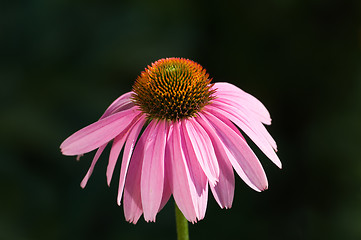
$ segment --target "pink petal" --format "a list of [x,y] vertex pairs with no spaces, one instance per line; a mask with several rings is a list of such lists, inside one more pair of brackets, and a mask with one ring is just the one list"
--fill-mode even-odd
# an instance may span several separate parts
[[261,122],[252,120],[247,117],[246,113],[245,113],[234,107],[228,105],[221,102],[215,102],[212,107],[216,107],[218,110],[222,110],[223,112],[222,114],[231,120],[239,127],[249,136],[271,161],[275,163],[279,168],[282,168],[282,164],[279,159],[275,151],[277,151],[277,147],[275,142],[264,126]]
[[214,186],[210,185],[211,190],[215,199],[221,208],[225,208],[227,209],[232,207],[232,205],[234,194],[235,183],[233,169],[231,164],[227,161],[224,160],[226,159],[219,158],[220,174],[219,181],[216,186]]
[[235,132],[245,141],[246,141],[246,140],[242,134],[239,130],[229,119],[222,115],[218,114],[217,117],[222,121]]
[[266,124],[270,123],[271,120],[270,115],[268,111],[265,107],[258,99],[242,90],[239,88],[229,83],[222,82],[218,82],[214,84],[213,89],[217,89],[217,93],[216,91],[217,96],[227,98],[234,99],[242,105],[246,106],[253,112],[261,117],[261,119],[264,119]]
[[78,131],[66,139],[60,146],[61,150],[64,155],[80,155],[84,153],[89,152],[99,147],[108,142],[124,130],[135,117],[140,114],[136,107],[131,107],[133,108],[120,112],[116,113],[108,117],[102,119]]
[[197,215],[195,207],[192,200],[193,198],[191,190],[192,186],[192,182],[191,182],[185,158],[184,153],[181,147],[180,126],[177,121],[172,124],[169,132],[170,136],[167,146],[169,147],[170,157],[171,163],[167,166],[169,167],[168,171],[171,177],[170,182],[173,196],[178,207],[188,221],[195,222]]
[[[186,145],[186,137],[184,125],[187,122],[191,120],[182,120],[182,126],[180,130],[181,141],[182,147],[189,171],[190,176],[194,185],[194,190],[193,188],[190,190],[194,191],[195,200],[194,204],[196,207],[197,215],[197,219],[200,220],[204,218],[207,206],[208,196],[208,180],[199,162],[194,160],[196,157],[193,150],[193,146]],[[211,143],[209,142],[209,145],[203,147],[212,147]],[[202,129],[205,134],[207,133]],[[198,123],[195,124],[199,125]],[[217,165],[218,168],[218,162]],[[213,152],[213,147],[212,150]]]
[[171,163],[169,147],[169,124],[168,123],[166,127],[167,127],[166,131],[167,137],[165,149],[164,168],[165,172],[164,173],[164,182],[162,198],[158,213],[162,209],[168,201],[172,193],[172,192],[170,184],[170,179],[169,175],[171,174],[169,171],[169,166]]
[[114,170],[117,160],[122,148],[129,133],[128,131],[129,127],[128,128],[118,135],[113,141],[113,142],[109,157],[109,160],[106,173],[107,179],[107,183],[109,187],[110,185],[110,184]]
[[[197,120],[202,126],[205,130],[209,136],[212,142],[219,165],[220,171],[219,177],[219,181],[215,187],[211,186],[212,194],[213,192],[214,197],[221,208],[230,208],[232,205],[234,194],[235,183],[233,170],[232,165],[230,162],[229,157],[234,157],[230,155],[232,154],[227,154],[225,150],[225,146],[224,145],[216,134],[215,130],[208,121],[202,114],[199,114],[199,117],[196,118]],[[242,169],[240,168],[247,182],[251,184],[248,178],[244,174]]]
[[[246,184],[253,189],[257,191],[260,191],[250,180],[246,175],[237,161],[230,151],[227,148],[217,134],[216,131],[210,122],[205,118],[203,114],[199,114],[200,116],[201,117],[196,120],[204,120],[204,122],[211,128],[208,128],[209,132],[209,135],[211,138],[215,148],[217,147],[220,152],[219,152],[222,156],[223,158],[228,159],[228,160],[231,164],[237,173]],[[242,139],[246,142],[246,141],[235,125],[229,120],[221,115],[220,115],[216,117],[218,118],[231,129]]]
[[146,221],[155,221],[156,215],[160,207],[161,202],[163,193],[164,179],[164,159],[165,155],[166,135],[166,122],[163,120],[158,121],[154,120],[149,124],[149,134],[145,144],[145,151],[143,161],[141,181],[141,192],[143,211],[144,217]]
[[277,151],[277,147],[276,143],[266,129],[262,123],[254,119],[252,119],[252,114],[246,109],[241,107],[235,103],[221,98],[217,98],[215,101],[216,104],[220,104],[222,108],[226,109],[229,108],[236,109],[237,111],[233,113],[236,114],[241,117],[238,117],[244,121],[244,122],[248,122],[251,127],[257,127],[258,133],[262,135],[265,139],[272,147],[273,149]]
[[211,141],[207,134],[204,130],[197,122],[192,119],[187,120],[189,121],[184,121],[182,125],[182,129],[184,133],[185,140],[185,144],[192,159],[197,159],[202,169],[206,175],[211,185],[216,185],[219,175],[219,168],[218,164]]
[[160,206],[158,212],[160,212],[166,204],[170,198],[171,194],[172,194],[171,189],[169,185],[169,181],[168,183],[167,178],[165,178],[164,183],[162,198]]
[[141,197],[141,175],[144,156],[145,151],[145,147],[146,141],[150,132],[151,128],[152,127],[148,126],[140,138],[136,146],[130,162],[129,167],[126,178],[124,192],[123,207],[126,220],[135,224],[137,222],[143,211]]
[[[240,166],[245,174],[254,186],[261,191],[267,189],[268,185],[267,179],[264,171],[259,161],[253,152],[244,140],[235,132],[231,129],[224,123],[212,114],[208,113],[205,115],[209,121],[213,126],[217,133],[217,134],[227,148],[232,154],[237,161]],[[231,162],[235,168],[235,163]]]
[[122,95],[118,98],[109,106],[101,117],[100,119],[107,117],[116,112],[117,112],[128,109],[134,105],[130,99],[131,95],[132,97],[133,92],[129,92]]
[[[207,196],[208,191],[206,178],[198,163],[192,159],[189,159],[187,152],[188,151],[184,143],[182,143],[182,135],[185,133],[181,133],[181,125],[184,122],[174,122],[173,125],[172,132],[169,139],[169,147],[171,158],[171,162],[169,172],[171,176],[170,183],[174,198],[177,205],[189,222],[194,222],[203,218],[207,204]],[[193,166],[198,164],[198,168]]]
[[94,169],[95,165],[97,162],[101,154],[105,148],[107,144],[105,144],[99,148],[96,153],[94,157],[90,167],[87,172],[87,173],[83,179],[80,185],[81,185],[82,189],[83,188],[86,186],[87,182],[89,179]]
[[[110,152],[109,161],[107,168],[106,177],[107,175],[107,183],[109,187],[111,181],[115,166],[119,155],[130,132],[133,131],[134,127],[138,125],[141,120],[143,126],[144,122],[144,117],[140,115],[138,119],[138,117],[133,119],[134,120],[130,123],[126,129],[125,129],[114,139],[112,147]],[[126,166],[127,170],[128,166]]]
[[123,192],[127,173],[131,157],[135,144],[140,132],[146,121],[145,115],[141,116],[137,123],[131,129],[124,148],[122,161],[119,180],[118,191],[117,201],[118,205],[120,205]]
[[206,106],[208,111],[216,115],[221,115],[229,119],[233,122],[246,133],[257,146],[263,151],[266,156],[280,168],[283,167],[277,155],[272,148],[272,147],[260,130],[259,126],[256,121],[249,122],[239,111],[239,110],[231,106],[223,104],[219,102],[215,102],[211,105]]
[[255,120],[255,121],[259,121],[265,124],[270,125],[271,123],[271,119],[269,118],[267,118],[252,109],[252,105],[248,103],[244,103],[239,101],[237,98],[233,97],[225,96],[221,94],[219,94],[215,100],[214,98],[214,101],[218,101],[224,103],[225,103],[239,109],[246,114],[246,116]]

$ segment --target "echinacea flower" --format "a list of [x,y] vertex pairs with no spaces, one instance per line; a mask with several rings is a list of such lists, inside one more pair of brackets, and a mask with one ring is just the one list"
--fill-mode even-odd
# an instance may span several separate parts
[[157,213],[162,209],[172,195],[177,205],[188,221],[195,222],[204,218],[207,205],[209,186],[214,197],[221,208],[230,208],[233,200],[235,184],[233,169],[249,187],[257,191],[262,191],[268,188],[267,178],[260,162],[246,142],[239,129],[243,131],[263,152],[274,163],[281,169],[281,163],[275,152],[276,144],[264,126],[271,123],[270,115],[262,103],[254,97],[231,84],[220,82],[212,84],[208,74],[204,68],[191,60],[180,58],[166,58],[157,61],[145,69],[137,79],[131,92],[125,93],[112,103],[98,121],[78,131],[65,140],[60,147],[64,155],[81,155],[96,149],[95,156],[81,186],[85,187],[94,167],[106,145],[112,142],[106,174],[108,186],[110,184],[115,166],[120,152],[124,148],[121,164],[117,202],[119,206],[123,198],[125,220],[136,223],[143,213],[145,221],[155,221]]

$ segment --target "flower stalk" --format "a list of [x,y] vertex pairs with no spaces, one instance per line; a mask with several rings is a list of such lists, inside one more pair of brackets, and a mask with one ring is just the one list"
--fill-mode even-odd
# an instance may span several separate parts
[[175,204],[175,214],[176,220],[177,238],[179,240],[189,240],[188,223],[187,219],[184,216],[178,207],[176,203]]

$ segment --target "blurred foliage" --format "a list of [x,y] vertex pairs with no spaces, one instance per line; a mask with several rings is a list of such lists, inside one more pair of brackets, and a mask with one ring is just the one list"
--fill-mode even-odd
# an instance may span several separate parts
[[361,239],[361,125],[361,1],[326,0],[217,1],[161,1],[76,1],[58,0],[6,1],[0,2],[0,77],[1,81],[0,156],[0,187],[2,191],[0,202],[0,239],[135,239],[176,239],[172,201],[159,214],[156,223],[146,223],[142,218],[136,226],[125,222],[122,207],[116,205],[117,179],[107,188],[105,174],[107,154],[102,156],[87,187],[83,190],[78,186],[90,163],[93,154],[87,154],[77,163],[74,158],[62,156],[59,150],[60,143],[73,132],[96,120],[113,100],[130,89],[137,75],[150,63],[160,58],[176,56],[189,58],[198,62],[206,68],[215,81],[231,82],[262,100],[271,112],[273,124],[268,128],[279,145],[279,155],[284,165],[282,170],[277,169],[259,150],[255,150],[264,166],[270,182],[270,189],[260,194],[250,190],[238,177],[232,210],[220,210],[211,195],[205,219],[190,227],[191,239],[219,238],[242,239]]

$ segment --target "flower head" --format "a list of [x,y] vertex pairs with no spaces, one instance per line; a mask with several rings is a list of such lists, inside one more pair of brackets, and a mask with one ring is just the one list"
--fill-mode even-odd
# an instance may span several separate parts
[[215,91],[210,83],[211,80],[205,70],[198,64],[190,60],[177,58],[162,59],[154,63],[145,70],[141,74],[137,79],[133,87],[133,96],[134,102],[148,117],[152,119],[169,120],[173,121],[193,117],[206,105],[211,101],[212,95]]
[[208,199],[208,187],[221,208],[231,208],[235,185],[233,168],[248,186],[257,191],[265,190],[268,186],[266,175],[258,159],[246,142],[239,128],[281,169],[281,163],[275,152],[277,148],[275,143],[263,124],[271,124],[270,115],[262,103],[249,94],[229,83],[212,83],[205,69],[193,61],[181,58],[166,58],[157,61],[143,71],[134,84],[133,91],[123,94],[111,104],[98,121],[78,131],[65,140],[60,147],[64,155],[80,155],[98,149],[81,186],[85,186],[102,152],[108,143],[112,142],[106,175],[109,186],[120,151],[124,149],[121,163],[117,201],[119,205],[123,199],[125,219],[135,224],[143,213],[145,221],[155,221],[156,215],[163,207],[172,195],[180,210],[191,223],[204,218]]

